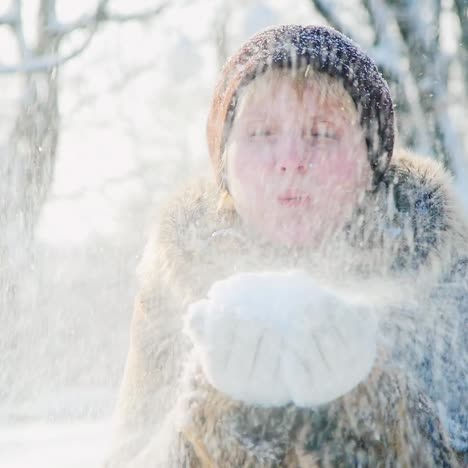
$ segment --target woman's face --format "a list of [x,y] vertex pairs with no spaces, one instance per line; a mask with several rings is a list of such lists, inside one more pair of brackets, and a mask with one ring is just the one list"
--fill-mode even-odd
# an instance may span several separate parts
[[371,184],[372,172],[367,159],[367,149],[356,113],[348,96],[342,96],[338,93],[324,93],[320,86],[313,81],[307,82],[301,94],[294,88],[292,80],[286,75],[273,80],[262,77],[261,86],[256,82],[254,92],[246,94],[241,101],[227,144],[226,155],[226,173],[228,185],[236,210],[244,221],[259,234],[276,243],[290,245],[318,245],[346,222],[359,199]]

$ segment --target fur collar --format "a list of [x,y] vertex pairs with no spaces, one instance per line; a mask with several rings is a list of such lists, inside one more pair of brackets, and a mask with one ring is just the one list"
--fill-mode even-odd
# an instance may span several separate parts
[[149,289],[156,279],[186,295],[187,300],[205,293],[212,282],[240,271],[251,271],[298,268],[307,270],[327,282],[346,285],[350,278],[359,278],[359,284],[376,278],[395,279],[398,289],[403,284],[415,286],[411,281],[435,280],[443,273],[449,270],[454,260],[467,246],[465,221],[453,191],[450,177],[437,162],[402,151],[396,154],[376,195],[369,195],[345,231],[339,234],[318,252],[307,249],[290,249],[273,247],[260,242],[249,235],[236,213],[230,208],[219,208],[220,194],[213,182],[201,180],[188,186],[165,207],[146,250],[140,269],[143,282]]

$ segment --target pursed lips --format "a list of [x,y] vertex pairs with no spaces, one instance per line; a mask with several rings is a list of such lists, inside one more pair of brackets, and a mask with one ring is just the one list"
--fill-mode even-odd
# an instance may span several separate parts
[[284,206],[293,207],[303,207],[309,205],[311,200],[309,195],[302,193],[287,192],[278,196],[277,199],[280,205]]

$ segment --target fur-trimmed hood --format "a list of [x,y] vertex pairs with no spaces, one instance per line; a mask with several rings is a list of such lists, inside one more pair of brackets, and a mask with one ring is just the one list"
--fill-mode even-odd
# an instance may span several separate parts
[[400,284],[408,284],[408,276],[415,281],[435,280],[450,269],[454,261],[467,250],[467,231],[464,217],[452,187],[451,179],[438,162],[400,151],[395,156],[376,194],[369,194],[345,230],[315,252],[305,248],[289,249],[270,245],[254,238],[247,230],[233,209],[220,206],[220,194],[214,182],[199,180],[187,187],[166,206],[158,220],[158,225],[147,248],[140,269],[144,284],[149,287],[155,274],[169,286],[188,294],[188,298],[204,294],[212,282],[241,271],[303,269],[313,273],[324,281],[345,284],[352,278],[358,278],[360,283],[377,278],[394,279]]

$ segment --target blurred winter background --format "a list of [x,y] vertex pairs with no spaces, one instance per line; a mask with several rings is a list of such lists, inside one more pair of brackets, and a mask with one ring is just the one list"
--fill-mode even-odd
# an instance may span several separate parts
[[208,167],[204,130],[209,101],[218,71],[227,57],[251,34],[270,25],[285,23],[330,24],[342,30],[370,51],[391,84],[397,105],[401,143],[442,161],[454,173],[460,193],[468,200],[467,158],[468,126],[464,111],[468,106],[468,1],[459,0],[131,0],[0,0],[0,467],[97,467],[103,461],[108,445],[112,411],[125,360],[135,287],[135,269],[159,202],[186,178]]

